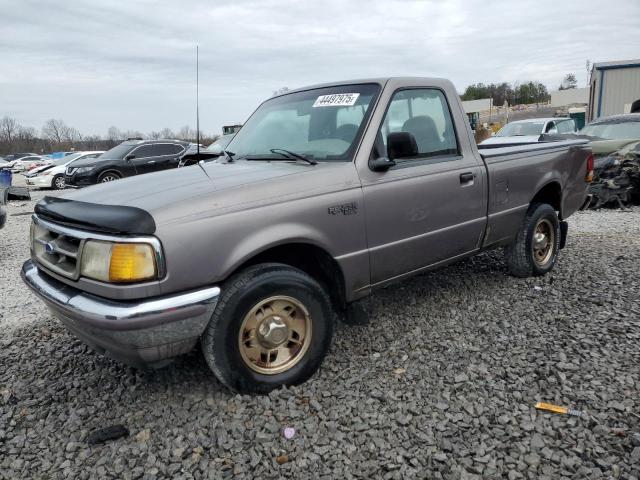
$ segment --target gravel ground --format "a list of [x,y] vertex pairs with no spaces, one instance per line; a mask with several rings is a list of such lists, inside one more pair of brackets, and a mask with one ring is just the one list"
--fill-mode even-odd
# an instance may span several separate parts
[[[507,276],[500,252],[491,252],[379,292],[372,301],[372,323],[366,327],[339,325],[331,351],[319,373],[306,384],[259,397],[233,395],[223,388],[208,370],[198,351],[165,369],[147,372],[133,370],[92,352],[63,329],[36,298],[23,288],[17,271],[27,255],[28,216],[10,216],[6,229],[0,232],[2,252],[0,259],[0,478],[146,478],[405,478],[454,479],[507,478],[640,479],[640,278],[640,207],[629,212],[605,211],[579,213],[570,220],[570,239],[554,272],[542,278],[522,280]],[[88,446],[87,437],[94,429],[116,424],[127,426],[131,435],[99,446]],[[583,417],[543,413],[532,408],[538,400],[556,403],[587,412]],[[21,206],[9,205],[9,214],[31,211],[33,201]],[[282,428],[295,427],[295,437],[284,439]]]

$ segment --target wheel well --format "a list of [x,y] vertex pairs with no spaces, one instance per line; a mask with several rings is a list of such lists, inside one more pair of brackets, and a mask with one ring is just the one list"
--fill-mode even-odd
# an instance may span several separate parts
[[559,183],[555,182],[552,182],[547,184],[539,190],[533,198],[530,203],[546,203],[552,206],[556,211],[560,212],[560,218],[561,216],[561,187]]
[[255,264],[273,262],[285,264],[302,270],[323,285],[327,290],[332,300],[337,307],[342,308],[346,307],[345,290],[345,283],[343,273],[339,265],[331,255],[321,248],[311,244],[299,243],[293,243],[273,247],[258,254],[242,264],[236,271],[239,271]]

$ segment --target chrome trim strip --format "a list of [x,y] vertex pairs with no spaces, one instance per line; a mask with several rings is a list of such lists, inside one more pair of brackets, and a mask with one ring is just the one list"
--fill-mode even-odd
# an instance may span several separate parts
[[78,265],[78,279],[80,275],[80,264],[85,240],[89,239],[123,243],[146,243],[151,245],[154,250],[156,263],[158,270],[158,278],[153,280],[161,280],[166,275],[166,269],[165,260],[161,244],[158,238],[153,236],[137,236],[133,237],[104,234],[81,230],[76,229],[52,223],[39,217],[39,216],[33,213],[32,218],[34,223],[41,225],[45,228],[56,233],[77,238],[81,240],[77,255]]

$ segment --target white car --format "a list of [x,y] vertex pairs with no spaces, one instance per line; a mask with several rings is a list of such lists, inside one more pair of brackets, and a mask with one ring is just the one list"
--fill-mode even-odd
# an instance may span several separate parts
[[493,136],[480,143],[480,145],[488,145],[511,144],[534,143],[539,142],[541,134],[561,134],[574,133],[576,129],[575,119],[564,117],[556,118],[537,118],[510,122],[503,127]]
[[24,172],[28,170],[30,165],[34,164],[38,164],[42,165],[50,163],[52,161],[50,157],[46,156],[36,155],[23,157],[12,162],[11,167],[12,172]]
[[35,169],[34,176],[27,176],[26,181],[27,185],[42,188],[48,188],[63,189],[66,187],[65,182],[65,168],[76,160],[96,158],[105,152],[103,151],[85,151],[83,152],[77,152],[55,160],[51,164]]

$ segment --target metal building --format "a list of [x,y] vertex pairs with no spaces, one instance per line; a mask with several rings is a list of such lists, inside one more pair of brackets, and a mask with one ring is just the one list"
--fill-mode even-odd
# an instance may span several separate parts
[[608,62],[594,63],[591,70],[590,87],[590,96],[588,116],[589,121],[602,117],[616,114],[629,113],[636,111],[640,112],[640,59]]

